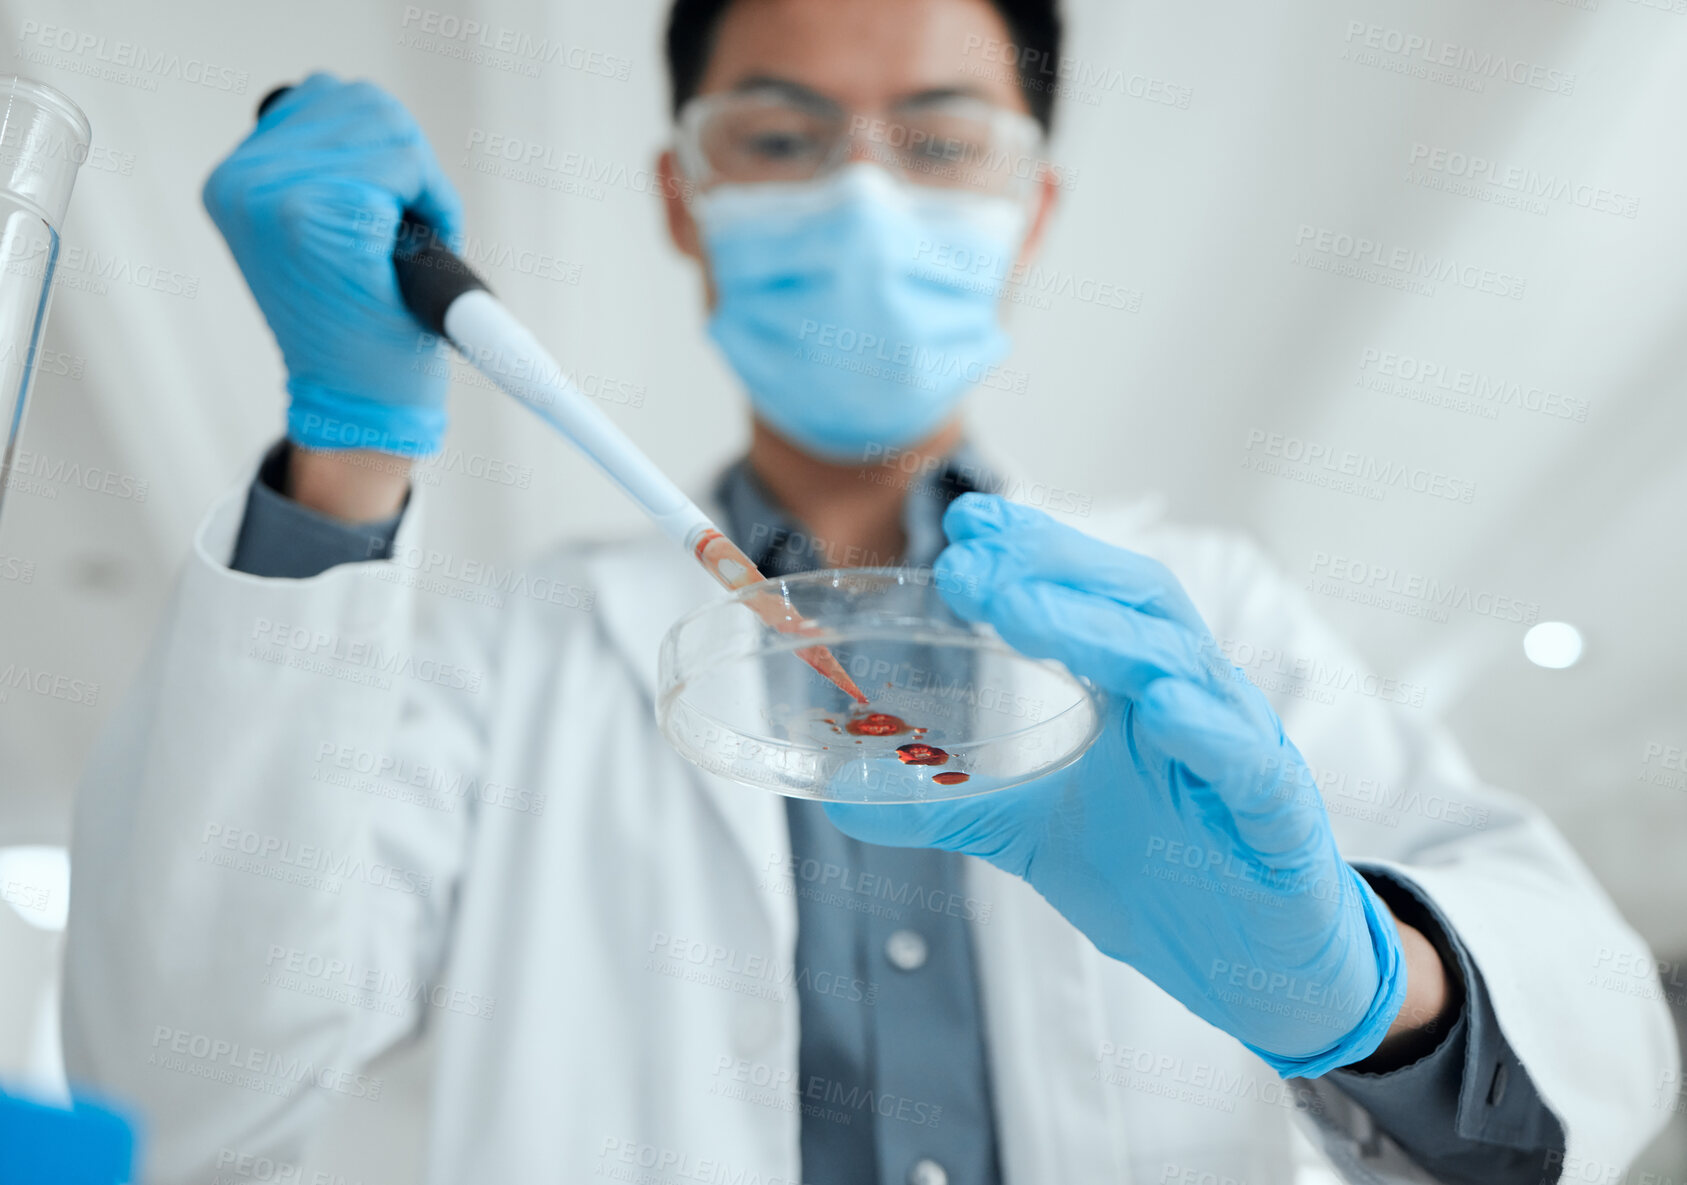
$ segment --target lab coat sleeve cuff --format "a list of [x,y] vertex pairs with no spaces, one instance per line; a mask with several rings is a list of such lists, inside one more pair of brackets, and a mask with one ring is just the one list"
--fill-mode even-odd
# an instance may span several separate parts
[[1444,1181],[1497,1183],[1552,1180],[1566,1146],[1564,1127],[1544,1101],[1501,1030],[1480,972],[1444,915],[1418,887],[1395,872],[1363,867],[1361,871],[1400,917],[1431,939],[1447,968],[1461,980],[1463,1000],[1459,1014],[1438,1045],[1414,1063],[1382,1074],[1345,1069],[1333,1072],[1327,1080],[1370,1113],[1377,1126],[1390,1135],[1418,1163]]
[[405,510],[376,522],[348,524],[307,508],[283,494],[288,456],[287,441],[280,441],[266,453],[249,488],[244,513],[229,567],[234,571],[269,578],[309,579],[341,564],[388,559]]

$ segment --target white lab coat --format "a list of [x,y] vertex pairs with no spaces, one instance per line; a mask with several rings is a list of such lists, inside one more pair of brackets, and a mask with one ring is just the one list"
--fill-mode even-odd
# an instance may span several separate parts
[[[70,1076],[137,1103],[148,1123],[149,1182],[221,1181],[334,1179],[320,1133],[383,1107],[380,1059],[426,1026],[435,1052],[426,1159],[429,1183],[622,1180],[780,1183],[799,1180],[799,1115],[780,1085],[795,1082],[799,1032],[792,960],[797,914],[783,801],[692,769],[660,740],[651,710],[658,642],[670,622],[717,592],[681,551],[659,538],[554,552],[527,572],[529,583],[492,608],[421,586],[455,559],[418,552],[419,498],[396,540],[403,562],[348,565],[302,581],[260,579],[227,570],[244,498],[236,491],[208,515],[135,688],[95,754],[78,802],[64,1010]],[[1265,688],[1305,756],[1348,781],[1326,796],[1345,855],[1398,868],[1438,902],[1483,971],[1506,1036],[1568,1131],[1571,1165],[1623,1165],[1664,1121],[1660,1090],[1676,1071],[1671,1022],[1655,995],[1618,992],[1592,975],[1601,953],[1645,951],[1556,831],[1524,802],[1483,785],[1419,708],[1389,706],[1292,588],[1237,537],[1172,529],[1125,509],[1078,525],[1168,563],[1228,650]],[[1290,1124],[1308,1124],[1349,1179],[1427,1181],[1327,1083],[1283,1083],[1235,1040],[1199,1021],[1127,966],[1105,958],[1024,884],[972,859],[967,870],[1002,1159],[1008,1185],[1289,1181]],[[399,763],[405,787],[340,784],[381,758]],[[342,655],[335,672],[310,668],[311,650]]]

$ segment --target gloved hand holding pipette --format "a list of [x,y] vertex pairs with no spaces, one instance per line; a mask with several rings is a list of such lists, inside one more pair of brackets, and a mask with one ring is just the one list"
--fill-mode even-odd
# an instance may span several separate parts
[[1059,660],[1110,693],[1110,708],[1099,742],[1071,768],[1029,785],[974,799],[894,807],[828,804],[833,822],[859,838],[879,844],[938,847],[977,855],[1027,880],[1103,952],[1132,965],[1195,1013],[1249,1045],[1283,1074],[1314,1076],[1375,1051],[1400,1012],[1407,988],[1400,936],[1386,906],[1340,855],[1317,790],[1295,776],[1305,765],[1262,693],[1225,659],[1176,578],[1159,563],[1090,538],[1040,513],[993,496],[967,494],[951,505],[943,524],[951,542],[935,568],[946,600],[963,618],[990,623],[1016,650]]
[[439,449],[446,425],[446,375],[417,365],[420,328],[400,297],[390,258],[403,213],[410,209],[446,238],[458,233],[461,201],[415,121],[398,101],[373,85],[315,73],[265,110],[252,134],[209,176],[202,196],[277,340],[288,371],[288,436],[310,449],[373,449],[402,456],[428,455]]

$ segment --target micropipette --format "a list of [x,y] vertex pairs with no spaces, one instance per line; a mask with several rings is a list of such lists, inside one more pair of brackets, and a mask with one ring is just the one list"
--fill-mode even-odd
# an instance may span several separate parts
[[[392,257],[400,293],[406,305],[424,328],[449,340],[475,368],[554,427],[630,497],[662,531],[684,547],[718,583],[731,591],[766,580],[751,561],[608,416],[571,382],[543,345],[490,291],[485,282],[424,223],[405,214]],[[752,598],[746,604],[774,630],[799,636],[817,631],[772,588]],[[861,705],[869,701],[828,648],[820,644],[800,648],[794,653]],[[259,117],[290,88],[280,87],[266,95],[257,109]]]

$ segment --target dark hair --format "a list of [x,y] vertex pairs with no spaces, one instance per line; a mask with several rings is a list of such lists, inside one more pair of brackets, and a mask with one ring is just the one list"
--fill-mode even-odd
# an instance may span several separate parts
[[[1029,111],[1046,132],[1051,126],[1062,33],[1059,0],[988,0],[1005,22],[1014,50],[1006,53],[1001,46],[992,59],[1014,67]],[[718,25],[734,0],[673,0],[665,40],[674,114],[696,93],[707,66]]]

